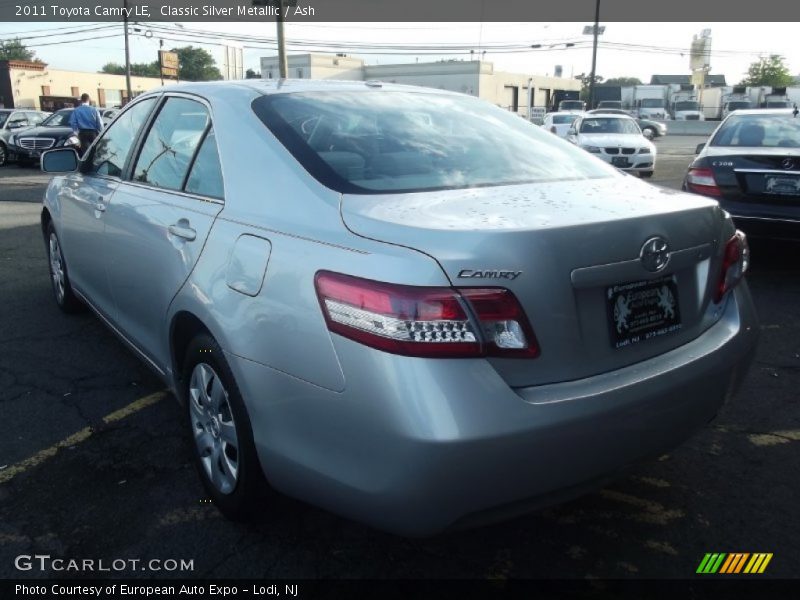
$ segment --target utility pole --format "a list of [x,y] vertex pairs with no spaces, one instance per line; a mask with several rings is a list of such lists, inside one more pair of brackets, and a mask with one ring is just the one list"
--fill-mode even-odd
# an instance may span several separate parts
[[283,0],[278,0],[278,13],[276,22],[279,65],[279,74],[282,79],[288,78],[288,65],[285,48],[284,25],[284,4]]
[[128,0],[123,0],[124,8],[124,33],[125,55],[125,63],[126,85],[128,102],[130,102],[132,98],[131,76],[129,44],[128,21]]
[[288,66],[285,47],[284,24],[284,8],[285,4],[296,6],[298,0],[251,0],[253,6],[265,6],[274,7],[277,12],[276,17],[277,39],[278,51],[279,75],[282,80],[288,77]]
[[598,43],[599,29],[600,0],[596,0],[596,5],[594,25],[593,36],[593,46],[592,63],[590,79],[589,96],[589,109],[594,108],[594,93],[596,74],[596,59]]

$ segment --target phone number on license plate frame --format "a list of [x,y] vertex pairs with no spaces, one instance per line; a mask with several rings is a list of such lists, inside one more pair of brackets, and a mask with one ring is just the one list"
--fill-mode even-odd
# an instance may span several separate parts
[[606,299],[612,347],[620,348],[665,335],[676,331],[682,328],[678,301],[677,286],[675,276],[669,275],[657,279],[624,283],[611,286],[606,289]]

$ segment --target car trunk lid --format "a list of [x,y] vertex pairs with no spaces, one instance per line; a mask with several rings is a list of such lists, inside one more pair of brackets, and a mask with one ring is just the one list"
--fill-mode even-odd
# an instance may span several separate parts
[[737,201],[764,204],[800,204],[800,148],[772,147],[740,148],[732,154],[728,148],[719,153],[711,151],[707,157],[708,165],[718,186],[722,189],[727,199]]
[[[572,380],[619,368],[668,351],[695,338],[713,322],[709,283],[716,271],[723,217],[716,204],[700,197],[653,187],[628,176],[601,179],[502,186],[391,195],[345,195],[342,199],[342,218],[349,229],[360,236],[416,249],[435,258],[455,287],[503,287],[511,290],[520,301],[532,325],[542,353],[537,359],[489,358],[500,375],[513,387]],[[619,345],[619,333],[614,335],[620,311],[614,313],[616,297],[629,293],[649,296],[674,294],[679,327],[669,333]],[[644,243],[656,236],[665,239],[673,253],[666,267],[657,273],[646,270],[639,257]]]

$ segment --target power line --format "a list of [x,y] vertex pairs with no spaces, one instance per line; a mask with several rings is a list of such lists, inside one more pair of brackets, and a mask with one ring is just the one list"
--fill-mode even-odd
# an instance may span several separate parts
[[[111,24],[84,28],[84,29],[59,33],[56,31],[41,35],[35,35],[25,36],[13,35],[3,41],[9,41],[18,40],[21,42],[26,42],[26,46],[29,40],[33,40],[45,38],[62,37],[64,36],[79,35],[91,32],[112,29],[120,26],[116,24]],[[0,34],[1,35],[9,35],[7,34]]]

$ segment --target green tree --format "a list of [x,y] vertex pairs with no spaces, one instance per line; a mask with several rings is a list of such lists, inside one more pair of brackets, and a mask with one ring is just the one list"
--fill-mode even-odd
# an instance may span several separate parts
[[261,78],[261,74],[260,72],[256,72],[252,69],[248,68],[246,71],[245,76],[246,79],[259,79]]
[[768,57],[763,57],[749,66],[747,78],[743,79],[740,85],[749,86],[761,86],[784,87],[789,86],[793,83],[793,78],[784,62],[783,56],[777,55],[771,55]]
[[125,70],[124,66],[113,62],[109,62],[104,65],[101,69],[101,73],[120,75],[125,75]]
[[634,77],[619,77],[606,80],[601,84],[604,86],[627,86],[642,85],[642,81],[638,78]]
[[[158,67],[158,60],[150,63],[131,63],[131,74],[135,77],[160,77],[161,73]],[[101,73],[108,73],[112,75],[125,75],[125,65],[121,65],[116,63],[106,63],[100,70]]]
[[40,60],[36,58],[35,52],[29,49],[23,44],[19,38],[8,40],[0,42],[0,60],[16,60],[40,62]]
[[204,48],[190,46],[178,48],[173,48],[172,51],[178,53],[179,63],[179,70],[178,74],[181,81],[210,81],[222,79],[222,75],[217,67],[211,54]]
[[[591,74],[582,73],[574,77],[582,83],[582,88],[580,94],[580,99],[586,102],[590,101],[589,100],[589,85],[591,78]],[[595,74],[594,81],[596,86],[601,83],[605,79],[601,76]]]
[[[158,62],[154,61],[153,63],[131,63],[131,76],[152,77],[156,78],[160,76],[160,72]],[[101,68],[101,72],[104,73],[119,75],[125,75],[125,66],[117,63],[111,62],[106,64]]]

